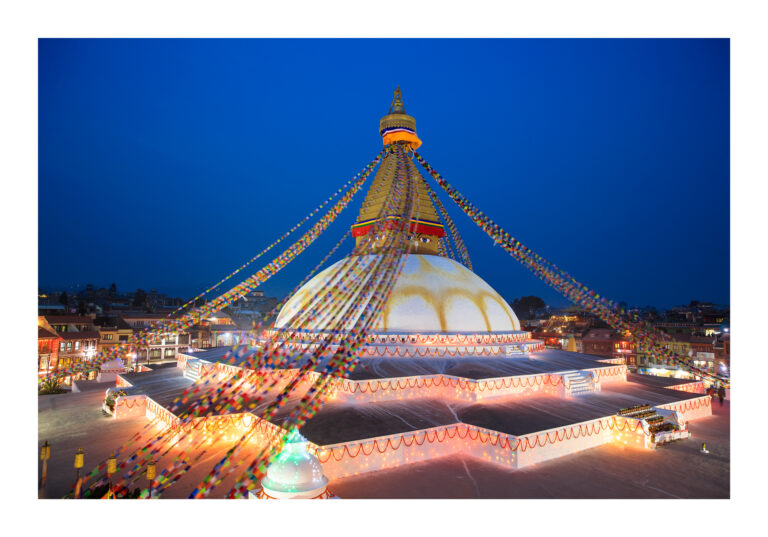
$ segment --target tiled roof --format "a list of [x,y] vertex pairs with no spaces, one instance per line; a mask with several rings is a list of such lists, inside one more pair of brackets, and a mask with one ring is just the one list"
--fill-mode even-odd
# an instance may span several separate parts
[[609,329],[591,329],[583,338],[583,340],[608,341],[612,341],[614,338],[614,334],[613,330]]
[[674,334],[668,334],[670,341],[683,343],[690,342],[692,338],[691,334],[683,333],[678,333]]
[[44,317],[49,324],[93,324],[93,318],[88,316],[70,315],[45,315]]
[[38,339],[54,339],[59,337],[58,335],[42,327],[38,327]]
[[59,334],[59,338],[60,337],[65,340],[95,339],[99,339],[100,335],[98,331],[84,331],[82,332],[64,332]]
[[107,331],[126,330],[132,330],[131,326],[127,322],[121,318],[117,318],[112,324],[106,325],[100,327],[100,331],[107,332]]
[[133,319],[137,320],[146,319],[156,320],[165,319],[168,314],[160,313],[153,313],[131,312],[121,313],[121,317],[124,319]]

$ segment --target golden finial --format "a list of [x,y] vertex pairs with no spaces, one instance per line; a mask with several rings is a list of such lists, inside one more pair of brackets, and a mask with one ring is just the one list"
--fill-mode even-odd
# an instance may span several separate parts
[[388,114],[406,114],[405,110],[404,105],[402,98],[402,93],[398,85],[394,93],[393,100],[389,110]]
[[379,132],[383,139],[385,145],[391,144],[397,142],[404,142],[412,148],[417,149],[421,144],[421,140],[418,139],[416,132],[416,124],[415,120],[411,115],[406,115],[402,97],[402,93],[398,85],[394,93],[394,96],[388,114],[381,119]]

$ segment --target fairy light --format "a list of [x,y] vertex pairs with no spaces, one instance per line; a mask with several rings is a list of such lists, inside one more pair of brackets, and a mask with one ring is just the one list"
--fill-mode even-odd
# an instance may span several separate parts
[[[125,473],[121,483],[124,488],[143,466],[179,447],[180,452],[157,478],[160,493],[185,473],[207,450],[192,454],[195,449],[221,441],[233,446],[201,482],[192,496],[205,498],[230,474],[241,472],[230,494],[235,497],[262,475],[267,463],[279,453],[286,437],[286,430],[269,422],[290,396],[299,396],[299,404],[288,413],[285,428],[300,427],[330,398],[376,399],[382,397],[406,398],[426,395],[463,400],[538,392],[553,394],[563,386],[562,376],[546,374],[515,378],[471,380],[443,375],[417,376],[399,379],[355,381],[345,378],[356,367],[359,356],[373,350],[398,356],[430,356],[441,348],[451,356],[502,354],[503,344],[517,343],[537,350],[541,344],[524,332],[499,335],[409,336],[408,341],[380,341],[380,345],[363,346],[381,336],[371,332],[401,270],[408,243],[404,233],[392,233],[381,255],[372,263],[361,262],[359,254],[342,262],[339,290],[333,282],[321,289],[305,310],[299,312],[290,320],[296,329],[266,332],[258,347],[239,367],[233,365],[237,353],[234,348],[228,364],[209,365],[201,370],[201,378],[171,406],[178,414],[145,397],[145,413],[159,433],[145,443],[132,440],[139,447],[118,466]],[[613,417],[518,437],[460,423],[436,428],[328,446],[312,446],[319,458],[329,464],[335,476],[355,474],[464,450],[489,461],[521,467],[574,450],[611,441],[632,443],[640,433],[625,419]],[[405,203],[408,218],[419,212],[414,200],[415,185],[410,161],[399,147],[386,147],[385,152],[394,154],[397,181],[384,206]],[[271,263],[247,281],[214,300],[202,310],[170,324],[176,329],[234,299],[254,282],[257,286],[283,267]],[[305,249],[330,222],[322,220],[322,226],[313,228],[283,253],[286,264]],[[626,365],[616,365],[595,369],[594,383],[626,378]],[[672,406],[685,418],[710,409],[691,401]],[[305,350],[310,356],[298,367],[285,369],[295,352]],[[333,328],[325,334],[304,331],[322,318]],[[255,448],[253,458],[229,463],[246,446]],[[568,279],[556,275],[552,282],[564,289],[570,284]],[[137,342],[150,341],[158,333],[145,333]],[[258,402],[264,410],[256,414],[247,410]],[[519,258],[530,261],[532,255],[520,249]],[[332,209],[328,214],[334,218],[339,212]],[[577,297],[584,292],[574,287]],[[321,359],[329,360],[321,369]]]
[[546,283],[575,303],[579,304],[594,313],[613,328],[626,332],[640,347],[661,355],[666,359],[680,365],[702,377],[718,381],[727,386],[729,381],[693,366],[693,359],[680,356],[668,348],[670,336],[652,327],[636,329],[625,319],[624,311],[613,302],[601,296],[576,280],[569,274],[523,245],[507,233],[474,206],[430,166],[415,150],[413,156],[466,214],[498,244]]

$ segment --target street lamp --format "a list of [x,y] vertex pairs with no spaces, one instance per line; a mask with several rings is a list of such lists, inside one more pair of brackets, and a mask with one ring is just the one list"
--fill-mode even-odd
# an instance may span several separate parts
[[108,491],[106,497],[109,498],[115,498],[112,486],[113,487],[111,479],[112,475],[117,472],[117,462],[114,452],[107,462],[107,469],[106,471],[108,479]]
[[48,461],[50,457],[50,446],[48,441],[46,440],[41,450],[41,460],[43,461],[41,481],[40,488],[44,488],[46,483],[47,477],[47,467]]
[[82,480],[80,472],[84,465],[84,453],[82,449],[83,448],[79,448],[75,455],[74,467],[76,468],[76,481],[74,495],[76,499],[80,497],[80,492],[82,484]]
[[153,482],[155,478],[156,474],[156,463],[151,459],[147,464],[146,470],[146,474],[149,484],[149,494],[148,498],[152,500],[153,494]]

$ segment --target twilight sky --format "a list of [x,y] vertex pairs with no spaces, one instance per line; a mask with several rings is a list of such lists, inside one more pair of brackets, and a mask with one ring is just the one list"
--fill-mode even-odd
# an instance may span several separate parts
[[[722,40],[88,40],[40,40],[39,47],[39,283],[45,290],[116,283],[119,291],[154,288],[178,296],[191,296],[223,277],[281,235],[367,164],[382,147],[377,121],[387,113],[396,84],[402,88],[406,111],[416,118],[424,156],[448,181],[518,240],[609,298],[637,305],[671,306],[693,300],[729,303],[729,122],[729,41]],[[467,244],[476,272],[508,300],[533,293],[558,306],[567,302],[501,250],[443,194],[442,199]],[[363,199],[362,193],[313,246],[262,288],[277,297],[290,290],[324,255],[354,221]],[[292,243],[287,240],[252,265],[254,273]],[[335,258],[352,249],[351,240]]]

